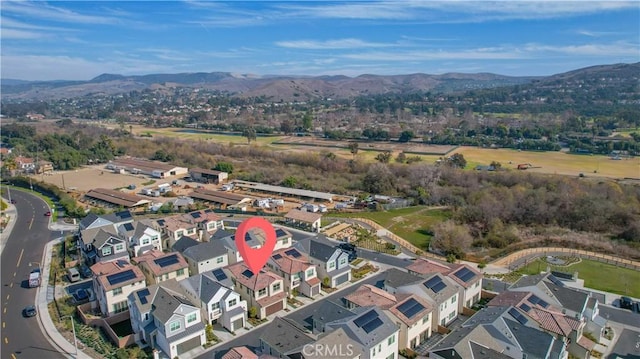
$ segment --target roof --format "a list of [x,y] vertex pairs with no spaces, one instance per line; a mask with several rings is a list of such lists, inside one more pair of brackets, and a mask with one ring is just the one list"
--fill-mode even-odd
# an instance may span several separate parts
[[400,270],[396,268],[391,268],[383,273],[383,284],[390,287],[395,288],[414,283],[415,283],[424,279],[422,278],[404,271]]
[[305,257],[297,249],[293,248],[285,248],[274,252],[270,258],[271,261],[283,272],[289,274],[293,274],[305,271],[309,268],[315,266],[308,262]]
[[321,242],[312,237],[308,241],[308,250],[309,256],[320,260],[324,262],[328,261],[334,254],[336,251],[343,252],[343,250]]
[[202,302],[207,303],[215,297],[217,293],[221,291],[228,292],[234,291],[218,282],[208,275],[199,274],[192,276],[178,282],[186,288],[195,293]]
[[514,283],[511,285],[510,289],[514,289],[519,288],[534,286],[536,285],[545,278],[548,274],[549,273],[539,273],[541,274],[531,275],[527,275],[523,276]]
[[615,359],[619,358],[626,359],[635,359],[640,358],[640,349],[637,344],[638,340],[640,336],[640,331],[638,330],[623,329],[611,351],[607,359]]
[[504,317],[504,320],[511,332],[522,348],[524,353],[531,357],[541,358],[545,358],[550,348],[554,346],[555,339],[549,334],[531,327],[525,326],[513,320]]
[[260,341],[265,343],[274,350],[283,355],[292,354],[301,351],[302,347],[315,341],[315,339],[305,333],[304,329],[300,327],[293,321],[281,317],[277,317],[270,323],[269,323],[260,336]]
[[86,193],[85,196],[96,199],[113,204],[126,207],[134,207],[150,203],[150,201],[136,195],[126,193],[110,189],[100,188],[95,188]]
[[466,288],[470,287],[482,278],[482,274],[478,271],[472,267],[466,264],[459,264],[453,266],[452,270],[447,274],[449,278],[453,279],[455,281],[459,284]]
[[526,313],[534,320],[539,323],[541,329],[566,337],[570,335],[573,330],[577,330],[582,322],[575,319],[556,312],[549,311],[537,308],[533,308]]
[[303,211],[296,209],[292,209],[284,216],[285,218],[308,223],[314,223],[322,218],[322,214],[310,212]]
[[351,311],[356,314],[349,317],[337,320],[327,324],[329,327],[338,328],[342,328],[351,339],[359,343],[368,349],[386,339],[399,330],[397,326],[380,308],[372,307],[359,307]]
[[202,243],[190,237],[186,236],[182,236],[172,247],[172,250],[175,251],[183,253],[186,249],[197,245]]
[[388,310],[409,327],[423,318],[424,316],[433,311],[433,307],[425,300],[419,296],[412,294],[401,300],[400,300]]
[[203,242],[196,245],[190,246],[183,251],[183,255],[188,258],[192,259],[197,262],[199,262],[222,256],[227,254],[227,250],[223,244],[219,242],[213,241],[208,242]]
[[[340,358],[350,359],[360,357],[363,353],[357,342],[350,338],[342,328],[339,328],[323,335],[312,345],[305,348],[304,357],[306,359],[327,359],[327,351],[319,350],[316,354],[316,348],[324,348],[328,346],[331,346],[343,349],[333,353],[331,357],[335,359],[342,359]],[[346,348],[350,348],[352,350],[347,350]]]
[[243,262],[241,262],[228,266],[227,268],[232,274],[236,281],[254,291],[265,288],[271,284],[279,280],[283,280],[283,278],[270,271],[263,269],[257,274],[253,274]]
[[150,250],[135,259],[138,264],[147,268],[156,276],[158,276],[176,271],[180,269],[188,268],[188,264],[181,254],[176,252],[164,253],[157,250]]
[[294,196],[311,198],[325,200],[331,202],[335,195],[331,193],[321,192],[309,190],[298,189],[280,186],[271,185],[253,182],[235,180],[234,183],[235,186],[249,190],[254,190],[274,193],[279,194],[284,194]]
[[396,298],[394,295],[372,285],[364,284],[355,291],[344,297],[344,299],[359,306],[375,306],[386,310],[397,303]]
[[127,222],[133,222],[133,218],[132,213],[128,210],[125,210],[117,212],[111,213],[101,216],[104,219],[114,223],[115,224],[119,224]]
[[451,271],[451,268],[446,264],[427,259],[422,258],[418,258],[413,261],[413,263],[406,267],[407,270],[415,272],[419,274],[441,273],[445,274]]
[[114,160],[110,161],[111,164],[120,167],[130,168],[134,168],[150,172],[158,170],[164,172],[166,172],[177,167],[173,165],[165,163],[143,159],[131,158],[119,158]]
[[116,230],[113,224],[108,224],[103,226],[81,230],[80,235],[84,244],[93,244],[95,239],[101,232],[105,232],[117,237]]
[[474,359],[511,359],[511,357],[507,355],[501,353],[493,349],[486,347],[475,342],[471,341],[469,344],[473,358]]
[[222,359],[257,359],[260,357],[244,346],[240,346],[242,347],[235,347],[231,349],[220,358]]
[[180,305],[186,305],[195,308],[194,304],[190,302],[186,295],[180,292],[178,288],[174,285],[170,290],[164,282],[160,286],[153,300],[152,309],[152,315],[161,323],[166,323],[179,309]]
[[88,227],[96,221],[101,218],[97,215],[93,213],[90,213],[80,221],[79,226],[81,228],[86,228]]
[[545,285],[548,287],[552,294],[564,308],[568,309],[577,313],[582,313],[586,307],[589,296],[587,293],[581,292],[568,287],[561,286],[545,281]]
[[319,328],[322,332],[326,323],[332,322],[348,316],[354,315],[354,313],[340,304],[334,302],[329,299],[320,301],[319,305],[315,306],[310,316],[314,329]]
[[487,305],[490,306],[516,306],[521,303],[524,299],[530,295],[530,292],[518,291],[507,291],[500,294],[489,301]]
[[100,262],[93,265],[90,269],[96,277],[96,279],[104,289],[106,291],[110,290],[114,288],[119,288],[129,284],[132,284],[138,282],[144,282],[145,278],[142,272],[138,267],[134,266],[127,262],[118,260],[119,261],[107,262]]
[[250,198],[250,197],[239,195],[224,191],[217,191],[209,190],[202,188],[197,188],[188,195],[191,197],[197,199],[228,205],[236,205]]
[[217,176],[224,173],[224,174],[228,174],[225,172],[216,170],[212,170],[200,168],[191,168],[190,167],[189,172],[205,174],[215,176]]
[[110,226],[104,226],[105,228],[100,227],[95,233],[91,242],[95,248],[99,248],[103,246],[103,245],[107,243],[111,244],[120,243],[126,243],[126,241],[121,238],[117,235],[106,230],[114,227]]
[[218,214],[209,209],[205,210],[200,210],[187,213],[182,216],[183,218],[192,223],[202,223],[222,221],[222,217]]
[[232,237],[234,233],[228,230],[224,229],[218,229],[210,236],[209,240],[212,241],[220,240],[228,237]]

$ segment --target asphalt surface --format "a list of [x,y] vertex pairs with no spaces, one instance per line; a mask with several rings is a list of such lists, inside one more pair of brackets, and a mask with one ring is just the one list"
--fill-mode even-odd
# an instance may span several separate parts
[[36,196],[17,190],[11,190],[11,198],[16,201],[15,205],[18,213],[17,220],[8,239],[1,256],[1,278],[2,282],[1,297],[2,301],[1,355],[1,359],[36,358],[40,359],[57,358],[66,358],[53,347],[52,347],[44,336],[39,326],[37,317],[27,318],[23,317],[22,311],[26,306],[35,304],[36,288],[28,288],[28,275],[42,261],[45,244],[56,236],[47,228],[50,218],[44,215],[49,209],[46,203]]
[[611,306],[599,304],[599,315],[604,318],[610,321],[634,327],[640,328],[640,313],[635,313],[628,309],[615,308]]
[[[306,319],[310,317],[316,308],[321,305],[322,301],[327,300],[331,300],[342,305],[342,298],[358,289],[362,284],[374,284],[382,277],[382,273],[379,273],[363,280],[354,285],[352,285],[313,302],[283,317],[291,319],[298,323],[304,324]],[[211,351],[197,357],[199,359],[219,359],[231,348],[239,346],[246,346],[254,350],[259,347],[260,343],[259,339],[263,331],[267,328],[269,323],[265,323],[246,334],[225,343]]]

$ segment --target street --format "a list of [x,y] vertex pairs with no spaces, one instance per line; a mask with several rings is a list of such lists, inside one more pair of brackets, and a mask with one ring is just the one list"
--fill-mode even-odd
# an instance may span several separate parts
[[50,218],[44,215],[49,209],[44,201],[36,196],[20,191],[11,189],[11,198],[16,201],[15,205],[18,213],[17,220],[1,255],[2,285],[2,321],[1,336],[2,358],[41,358],[66,358],[53,347],[52,347],[44,336],[40,328],[39,317],[25,318],[21,315],[24,307],[35,304],[36,288],[28,288],[28,276],[31,271],[40,266],[43,256],[44,245],[54,237],[54,233],[49,231],[48,226]]

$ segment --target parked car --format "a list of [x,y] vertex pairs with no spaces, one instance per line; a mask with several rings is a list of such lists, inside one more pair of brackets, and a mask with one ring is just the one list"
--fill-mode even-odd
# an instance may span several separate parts
[[620,308],[627,309],[633,309],[633,305],[634,303],[632,299],[628,297],[624,296],[623,295],[620,299]]
[[37,315],[37,311],[35,307],[36,306],[31,305],[26,307],[23,310],[23,315],[26,317],[33,317]]
[[16,204],[16,200],[15,199],[11,199],[10,203],[12,204]]
[[51,212],[49,211],[47,211],[44,215],[48,217],[51,216]]
[[356,251],[356,247],[354,244],[348,243],[342,243],[338,245],[338,248],[350,252],[354,252]]
[[93,274],[89,267],[85,265],[81,265],[80,267],[80,271],[81,275],[85,278],[91,278]]

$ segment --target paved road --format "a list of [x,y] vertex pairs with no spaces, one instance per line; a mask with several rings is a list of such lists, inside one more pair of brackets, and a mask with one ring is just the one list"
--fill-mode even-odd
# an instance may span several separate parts
[[17,220],[1,256],[2,289],[1,293],[2,307],[2,322],[1,335],[2,359],[35,358],[66,358],[48,343],[39,326],[39,317],[23,318],[22,310],[25,306],[35,304],[36,288],[28,288],[28,274],[42,261],[45,244],[55,236],[48,230],[49,218],[43,215],[49,210],[45,202],[36,196],[17,190],[11,190],[11,197],[17,201],[15,205],[18,213]]
[[[304,320],[311,316],[315,308],[319,306],[323,300],[331,300],[337,303],[342,303],[341,298],[353,292],[363,284],[373,284],[382,277],[382,272],[355,284],[338,291],[330,295],[305,306],[296,311],[284,316],[300,323],[304,323]],[[259,347],[259,337],[267,326],[268,323],[260,326],[248,333],[225,343],[211,351],[196,358],[201,359],[219,359],[231,348],[239,346],[247,346],[254,349]]]

